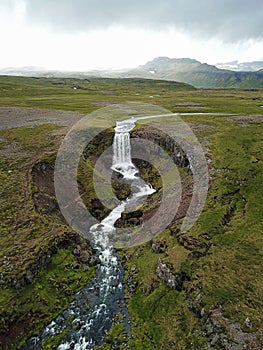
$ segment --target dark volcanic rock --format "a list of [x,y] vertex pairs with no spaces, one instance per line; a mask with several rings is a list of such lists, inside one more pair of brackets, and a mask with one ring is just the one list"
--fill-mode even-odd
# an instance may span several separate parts
[[153,128],[146,127],[144,128],[140,128],[133,131],[132,130],[131,136],[153,141],[156,146],[155,152],[158,153],[158,145],[165,149],[169,151],[174,162],[179,166],[183,168],[187,167],[188,169],[189,165],[189,161],[187,156],[180,146],[176,143],[174,139],[166,135],[159,130],[157,130]]

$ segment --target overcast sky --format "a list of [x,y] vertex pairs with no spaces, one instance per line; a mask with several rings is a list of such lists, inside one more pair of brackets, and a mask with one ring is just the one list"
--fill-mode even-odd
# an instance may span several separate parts
[[39,66],[52,69],[84,70],[96,68],[120,68],[135,67],[148,61],[158,56],[167,56],[172,58],[189,57],[211,64],[236,60],[243,61],[263,60],[263,0],[0,0],[0,37],[1,41],[0,60],[0,67]]

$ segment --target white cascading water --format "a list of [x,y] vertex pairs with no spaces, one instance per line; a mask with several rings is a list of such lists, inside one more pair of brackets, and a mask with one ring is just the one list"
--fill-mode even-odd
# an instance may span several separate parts
[[113,143],[113,162],[112,169],[122,174],[124,178],[129,179],[135,179],[138,172],[138,170],[132,162],[131,157],[131,153],[130,136],[129,131],[133,129],[135,125],[134,120],[119,122],[116,123],[114,140]]
[[[100,260],[96,273],[96,277],[76,295],[74,300],[62,314],[61,314],[44,329],[39,337],[31,338],[27,343],[24,349],[29,350],[40,350],[44,340],[49,337],[67,330],[66,335],[63,342],[58,346],[57,350],[78,350],[91,349],[101,341],[106,331],[109,331],[112,325],[114,317],[117,313],[122,313],[126,332],[129,328],[129,318],[127,309],[124,298],[123,279],[124,272],[112,245],[110,239],[110,235],[114,234],[115,230],[114,224],[120,218],[122,213],[131,205],[138,203],[138,199],[156,192],[152,187],[144,182],[138,175],[138,170],[132,162],[131,155],[130,135],[129,131],[133,129],[136,121],[132,118],[123,122],[117,122],[115,129],[115,135],[113,145],[113,163],[111,168],[122,175],[126,182],[131,185],[132,195],[115,207],[111,212],[101,223],[94,225],[90,230],[94,238],[94,247]],[[90,309],[86,310],[89,304]]]

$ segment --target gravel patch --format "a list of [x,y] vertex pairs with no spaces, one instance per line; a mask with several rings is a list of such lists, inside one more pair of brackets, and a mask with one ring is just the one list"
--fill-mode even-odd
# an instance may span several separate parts
[[263,122],[263,115],[235,115],[237,116],[232,116],[227,118],[227,121],[233,122],[237,122],[239,124],[246,124],[248,125],[250,123],[259,123]]
[[51,123],[60,126],[71,127],[79,120],[85,116],[84,114],[80,114],[75,112],[58,110],[53,110],[34,108],[8,107],[0,107],[0,130],[13,128],[25,126],[34,126],[43,124],[47,123]]

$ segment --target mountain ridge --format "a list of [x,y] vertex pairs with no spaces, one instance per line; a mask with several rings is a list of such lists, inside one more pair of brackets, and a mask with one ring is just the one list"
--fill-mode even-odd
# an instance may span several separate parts
[[263,60],[258,61],[246,62],[240,62],[237,60],[229,62],[215,64],[216,67],[222,69],[226,69],[234,71],[257,71],[263,69]]
[[125,73],[123,77],[135,77],[174,80],[190,84],[198,88],[263,88],[263,69],[255,72],[240,72],[217,68],[217,67],[206,63],[202,63],[196,60],[187,58],[175,59],[171,59],[167,57],[158,57],[147,63]]
[[[262,66],[259,70],[249,71],[232,70],[224,68],[228,64],[219,68],[215,65],[206,64],[191,58],[171,58],[164,56],[160,56],[137,67],[130,69],[108,70],[72,71],[45,70],[34,67],[10,68],[0,69],[0,75],[10,75],[40,77],[55,77],[84,78],[93,77],[116,78],[137,78],[152,79],[174,81],[190,84],[197,88],[263,88],[263,67],[263,62],[259,61],[251,62],[251,67],[255,67],[257,62],[257,68]],[[244,63],[247,68],[249,64]],[[232,64],[234,64],[238,61],[233,61]]]

